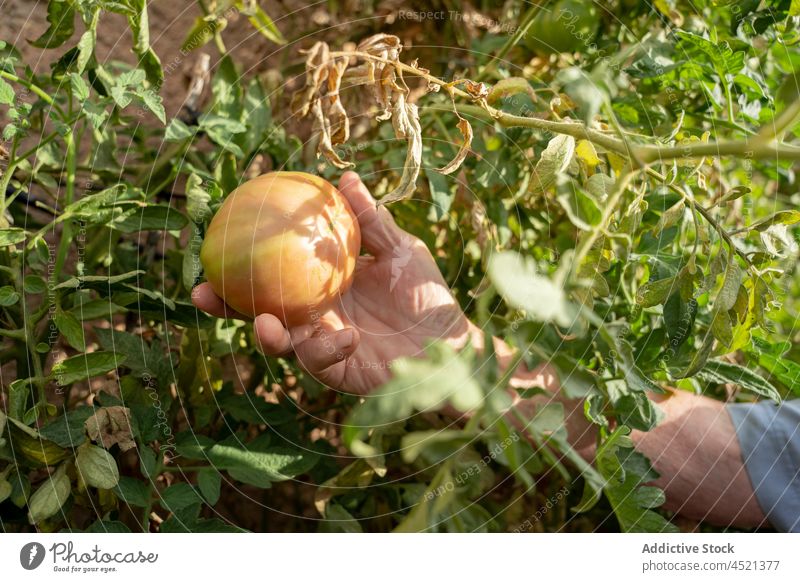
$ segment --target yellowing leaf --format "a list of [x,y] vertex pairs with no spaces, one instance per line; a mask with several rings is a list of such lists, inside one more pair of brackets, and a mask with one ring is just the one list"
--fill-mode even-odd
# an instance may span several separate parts
[[577,143],[575,152],[578,159],[582,161],[589,169],[593,171],[595,167],[601,163],[593,144],[587,140],[581,140]]

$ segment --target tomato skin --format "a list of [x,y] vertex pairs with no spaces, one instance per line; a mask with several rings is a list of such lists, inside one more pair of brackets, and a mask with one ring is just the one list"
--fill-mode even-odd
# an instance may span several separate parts
[[600,15],[597,7],[592,0],[558,0],[548,11],[542,10],[533,21],[525,37],[525,44],[532,50],[538,53],[546,55],[561,52],[584,52],[591,46],[598,31]]
[[226,199],[209,225],[201,248],[200,257],[206,276],[214,291],[236,310],[251,317],[270,312],[289,326],[312,322],[331,307],[350,286],[360,248],[361,236],[357,220],[345,197],[332,185],[320,177],[300,172],[272,172],[253,179],[236,188]]

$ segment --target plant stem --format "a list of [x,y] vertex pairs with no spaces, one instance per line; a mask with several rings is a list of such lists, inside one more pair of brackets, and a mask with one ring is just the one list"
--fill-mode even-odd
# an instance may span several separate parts
[[476,99],[453,84],[444,81],[422,70],[399,61],[394,61],[360,51],[330,51],[330,58],[347,57],[355,57],[391,65],[402,71],[422,78],[433,84],[443,88],[452,96],[458,96],[478,103],[472,106],[458,105],[458,113],[475,114],[480,110],[505,127],[527,127],[572,136],[578,139],[585,139],[606,149],[640,161],[644,164],[679,158],[689,159],[694,158],[731,156],[754,159],[786,160],[800,161],[800,148],[790,145],[749,139],[704,143],[699,142],[669,146],[646,144],[630,146],[630,151],[621,140],[606,133],[588,127],[582,123],[574,121],[564,121],[558,122],[532,117],[523,117],[509,114],[496,109],[483,100]]
[[[73,202],[74,196],[76,173],[77,152],[74,137],[74,130],[72,130],[65,136],[66,150],[66,167],[67,171],[66,182],[66,188],[64,202],[64,207],[69,206]],[[59,278],[64,265],[71,240],[71,224],[67,219],[63,225],[58,248],[53,276],[53,283],[57,284]]]
[[574,275],[601,233],[606,231],[607,226],[626,190],[628,185],[634,176],[639,171],[635,170],[627,173],[620,177],[615,186],[615,189],[606,201],[601,217],[600,222],[597,227],[587,233],[586,237],[582,238],[577,248],[570,267],[570,274]]
[[689,204],[692,209],[697,211],[712,227],[728,245],[732,252],[739,255],[748,267],[752,267],[751,261],[745,253],[736,247],[731,236],[711,215],[709,210],[698,204],[680,188],[673,184],[667,183],[667,178],[655,170],[648,167],[646,173],[665,184],[669,189],[678,194]]
[[158,453],[156,466],[149,480],[149,493],[148,502],[143,511],[142,516],[142,528],[145,533],[149,532],[150,515],[154,501],[154,494],[158,492],[155,483],[157,478],[165,469],[163,462],[163,454]]
[[770,141],[779,137],[785,131],[790,129],[800,118],[800,98],[786,107],[774,120],[772,124],[765,124],[758,134],[758,138]]
[[37,85],[14,74],[6,71],[0,70],[0,77],[4,78],[11,81],[19,84],[27,88],[48,104],[59,113],[62,120],[66,120],[66,116],[63,110],[48,93]]

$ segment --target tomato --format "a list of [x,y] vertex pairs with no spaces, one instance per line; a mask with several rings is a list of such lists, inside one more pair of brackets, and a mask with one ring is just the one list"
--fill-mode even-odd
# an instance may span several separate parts
[[249,317],[270,312],[289,326],[312,322],[332,306],[351,284],[361,240],[357,219],[344,196],[332,185],[320,177],[300,172],[272,172],[242,184],[229,195],[211,221],[201,248],[200,257],[207,278],[213,289],[229,305]]
[[598,30],[599,22],[599,11],[592,0],[559,0],[553,5],[543,9],[535,18],[525,37],[525,44],[532,50],[538,53],[549,54],[560,52],[585,52],[593,43]]

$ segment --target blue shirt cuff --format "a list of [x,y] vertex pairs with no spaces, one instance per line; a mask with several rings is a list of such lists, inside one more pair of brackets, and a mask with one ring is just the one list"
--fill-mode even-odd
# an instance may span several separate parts
[[745,466],[760,506],[771,523],[776,529],[787,532],[800,532],[800,400],[791,400],[779,405],[770,401],[747,404],[735,403],[726,406],[735,427]]

